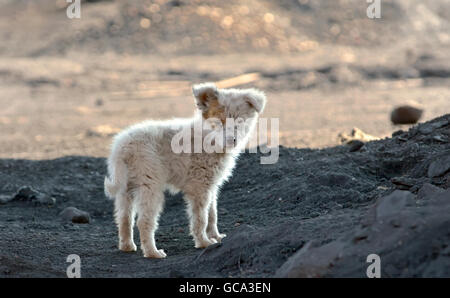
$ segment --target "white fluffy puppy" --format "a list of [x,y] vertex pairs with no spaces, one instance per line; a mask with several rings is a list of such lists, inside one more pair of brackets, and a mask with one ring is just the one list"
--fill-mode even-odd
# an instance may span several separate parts
[[[219,233],[217,226],[217,199],[219,187],[230,176],[235,163],[235,159],[245,145],[258,117],[265,105],[266,99],[263,93],[254,89],[219,89],[212,82],[193,86],[193,92],[198,110],[194,118],[188,119],[177,119],[165,121],[148,121],[132,126],[115,136],[107,163],[109,177],[105,177],[105,195],[115,199],[115,218],[119,233],[119,249],[123,251],[137,251],[133,238],[134,215],[138,214],[137,223],[140,235],[141,248],[145,257],[162,258],[166,256],[165,251],[157,249],[154,237],[157,228],[159,215],[163,208],[165,189],[174,193],[182,191],[187,204],[190,221],[190,232],[194,239],[196,248],[203,248],[219,241],[227,235]],[[211,139],[211,135],[224,137],[215,137],[211,143],[216,150],[205,150],[204,146],[207,138]],[[246,125],[235,125],[244,121]],[[180,145],[185,149],[180,153]],[[200,139],[200,152],[198,149]]]

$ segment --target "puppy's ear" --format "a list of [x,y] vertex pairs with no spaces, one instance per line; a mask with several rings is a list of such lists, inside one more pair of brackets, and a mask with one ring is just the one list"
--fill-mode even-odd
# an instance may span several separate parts
[[201,111],[205,111],[210,107],[212,102],[218,100],[218,91],[216,85],[213,83],[201,83],[203,84],[198,84],[193,86],[192,90],[196,101],[197,106]]
[[264,93],[261,91],[254,89],[249,89],[247,93],[244,97],[244,99],[247,103],[259,113],[261,113],[263,110],[265,106],[266,101],[266,97]]

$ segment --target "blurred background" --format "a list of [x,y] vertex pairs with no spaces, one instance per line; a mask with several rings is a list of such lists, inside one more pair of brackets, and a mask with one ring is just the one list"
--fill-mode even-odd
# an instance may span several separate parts
[[365,13],[369,4],[362,0],[251,0],[247,1],[153,0],[111,0],[81,1],[81,19],[69,19],[66,14],[66,0],[0,0],[0,158],[48,159],[68,155],[106,156],[112,135],[128,125],[149,118],[161,119],[192,116],[194,109],[190,88],[193,83],[213,81],[224,87],[256,87],[265,91],[269,101],[263,116],[280,118],[280,144],[287,146],[319,148],[337,145],[351,137],[353,127],[367,139],[388,137],[397,129],[408,129],[407,125],[393,125],[390,118],[394,107],[405,105],[423,110],[419,121],[425,121],[450,112],[450,0],[381,0],[381,19],[369,19]]

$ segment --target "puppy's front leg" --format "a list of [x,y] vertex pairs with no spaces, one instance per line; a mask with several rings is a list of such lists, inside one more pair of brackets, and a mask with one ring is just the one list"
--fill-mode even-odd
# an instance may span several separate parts
[[210,198],[209,214],[208,217],[207,235],[209,239],[214,239],[219,242],[225,237],[226,237],[226,234],[223,234],[219,233],[217,225],[217,192],[215,191],[211,193]]
[[208,222],[208,211],[210,196],[205,192],[200,194],[186,194],[188,199],[189,210],[188,210],[190,217],[190,232],[194,239],[196,248],[204,248],[212,244],[217,243],[216,239],[209,239],[206,233],[206,230]]

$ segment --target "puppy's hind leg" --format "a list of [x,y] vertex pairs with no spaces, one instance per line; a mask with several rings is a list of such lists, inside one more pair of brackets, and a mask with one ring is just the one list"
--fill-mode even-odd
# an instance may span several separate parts
[[115,204],[115,217],[119,232],[119,249],[127,252],[136,251],[136,246],[133,240],[133,235],[134,219],[135,215],[134,208],[133,195],[129,192],[121,192],[116,195]]
[[164,198],[164,194],[161,188],[156,185],[145,184],[140,186],[137,193],[137,200],[138,216],[137,225],[139,230],[141,243],[141,248],[143,251],[144,257],[151,258],[162,258],[167,257],[163,249],[158,250],[155,243],[155,232],[158,226],[158,222],[159,216],[163,208]]

